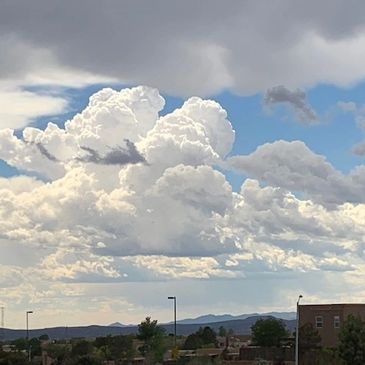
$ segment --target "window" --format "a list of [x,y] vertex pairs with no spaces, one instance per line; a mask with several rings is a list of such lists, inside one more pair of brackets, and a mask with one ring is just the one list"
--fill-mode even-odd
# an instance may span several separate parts
[[338,316],[334,316],[334,328],[340,328],[340,317]]
[[323,328],[323,317],[321,316],[316,316],[315,318],[316,328]]

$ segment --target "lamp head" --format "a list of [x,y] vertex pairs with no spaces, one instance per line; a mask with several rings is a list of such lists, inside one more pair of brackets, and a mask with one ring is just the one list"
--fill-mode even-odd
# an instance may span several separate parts
[[297,301],[297,305],[299,305],[300,299],[304,297],[301,295],[300,294]]
[[174,296],[169,296],[168,299],[176,299],[176,297]]

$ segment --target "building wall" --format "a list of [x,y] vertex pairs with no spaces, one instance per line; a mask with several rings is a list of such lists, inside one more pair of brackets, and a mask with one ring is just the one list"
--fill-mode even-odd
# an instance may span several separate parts
[[[300,327],[306,323],[311,323],[316,330],[317,328],[322,340],[322,346],[327,347],[336,347],[338,343],[338,335],[340,331],[340,328],[344,320],[351,314],[356,316],[358,315],[365,321],[365,304],[323,304],[319,305],[299,305],[299,319]],[[322,327],[320,327],[320,319],[322,319]]]

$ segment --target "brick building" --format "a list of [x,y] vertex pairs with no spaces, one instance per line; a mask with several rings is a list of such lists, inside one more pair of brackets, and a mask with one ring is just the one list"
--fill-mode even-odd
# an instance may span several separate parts
[[301,326],[307,323],[311,323],[316,330],[317,328],[322,340],[322,346],[327,347],[336,347],[338,343],[338,335],[343,321],[347,319],[348,315],[353,314],[351,315],[360,316],[365,322],[365,304],[317,304],[313,305],[299,305],[299,325]]

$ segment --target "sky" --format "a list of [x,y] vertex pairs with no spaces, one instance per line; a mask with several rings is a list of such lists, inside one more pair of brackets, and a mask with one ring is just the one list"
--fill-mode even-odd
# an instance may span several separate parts
[[207,314],[293,311],[299,294],[303,294],[303,303],[364,302],[365,298],[365,70],[365,4],[361,1],[338,0],[308,1],[277,0],[268,2],[246,1],[186,0],[178,2],[129,0],[80,0],[64,2],[5,0],[0,3],[0,235],[0,306],[5,307],[5,327],[25,328],[25,310],[34,311],[30,320],[31,327],[141,322],[147,315],[163,323],[173,319],[171,296],[177,296],[178,319]]

